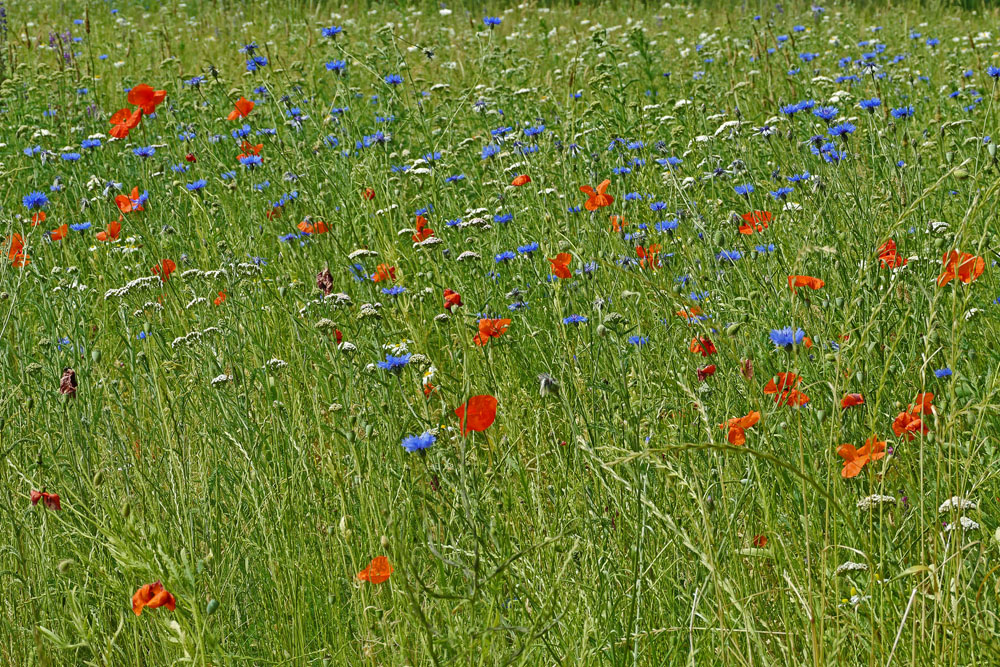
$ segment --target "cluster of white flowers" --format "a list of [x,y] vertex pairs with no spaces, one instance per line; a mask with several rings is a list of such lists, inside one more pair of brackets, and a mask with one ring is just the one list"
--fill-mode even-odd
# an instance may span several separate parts
[[857,503],[857,508],[864,511],[870,510],[872,508],[884,504],[895,504],[896,500],[894,496],[874,494],[861,499]]
[[201,341],[205,338],[211,336],[222,333],[220,329],[216,327],[209,327],[201,331],[192,331],[184,336],[180,336],[174,339],[171,343],[171,348],[176,348],[179,346],[188,346]]
[[137,291],[149,290],[160,285],[161,281],[159,275],[141,277],[133,280],[118,288],[114,288],[107,291],[104,296],[105,300],[115,297],[124,297],[132,292]]
[[941,504],[939,508],[939,513],[947,513],[955,510],[960,511],[973,510],[977,509],[978,505],[977,502],[956,495],[948,499]]
[[226,374],[222,374],[217,376],[211,380],[211,385],[216,386],[224,384],[233,380],[233,376]]
[[858,571],[868,571],[868,565],[851,561],[846,561],[835,569],[835,576],[840,576],[849,572]]
[[353,303],[350,297],[344,293],[333,293],[333,294],[322,296],[316,299],[307,302],[303,307],[299,309],[299,314],[303,315],[309,310],[311,306],[320,305],[329,305],[334,308],[350,307]]
[[288,366],[287,362],[283,360],[277,358],[273,358],[265,362],[265,367],[270,370],[279,370],[284,368]]

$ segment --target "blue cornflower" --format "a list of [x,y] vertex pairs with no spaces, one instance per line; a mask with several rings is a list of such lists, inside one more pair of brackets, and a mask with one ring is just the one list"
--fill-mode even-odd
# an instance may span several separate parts
[[244,53],[252,56],[259,47],[254,40],[242,47],[239,50],[240,53]]
[[419,435],[408,436],[402,440],[402,445],[406,451],[411,453],[429,448],[436,440],[436,437],[428,431],[426,431]]
[[171,166],[171,170],[177,173],[186,173],[189,169],[188,165],[183,163],[179,163]]
[[412,355],[408,353],[401,356],[386,355],[386,359],[377,363],[377,367],[393,372],[400,372],[409,362]]
[[913,116],[915,111],[913,106],[907,106],[905,107],[895,108],[891,110],[891,114],[893,118],[900,119],[904,119]]
[[785,198],[795,190],[791,187],[781,187],[774,191],[770,191],[770,195],[776,200],[780,200]]
[[513,251],[505,251],[496,255],[494,259],[496,263],[500,263],[514,259],[516,256]]
[[335,39],[338,35],[342,33],[342,26],[331,26],[322,29],[322,36],[330,38]]
[[563,324],[569,325],[570,324],[580,324],[588,322],[588,318],[586,316],[575,314],[563,318]]
[[397,74],[389,74],[384,77],[385,83],[395,86],[403,83],[403,80],[401,76]]
[[667,205],[663,202],[654,202],[648,205],[651,211],[657,212],[665,209]]
[[133,154],[138,157],[145,158],[151,157],[155,152],[155,148],[152,146],[148,146],[144,147],[138,147],[133,150]]
[[39,209],[43,208],[49,203],[47,197],[41,192],[37,191],[33,191],[23,197],[22,202],[23,205],[30,210]]
[[950,368],[945,367],[945,368],[938,369],[934,371],[935,376],[938,378],[950,377],[953,373]]
[[738,185],[734,187],[735,194],[747,196],[754,192],[754,186],[751,184],[745,184],[741,185]]
[[247,136],[251,133],[251,127],[245,123],[241,128],[237,128],[231,131],[231,136],[235,139],[239,139],[243,138]]
[[266,180],[262,182],[254,185],[254,189],[259,192],[263,192],[267,188],[270,186],[270,181]]
[[843,122],[830,127],[828,131],[831,136],[838,137],[845,137],[856,130],[856,126],[849,122]]
[[450,183],[466,179],[464,174],[456,174],[458,175],[453,175],[446,178],[446,182]]
[[77,161],[81,159],[81,154],[76,152],[61,153],[61,159],[65,161],[73,162]]
[[82,223],[77,223],[69,226],[71,230],[81,232],[85,231],[91,227],[91,222],[84,222]]
[[813,110],[813,115],[829,123],[836,117],[839,112],[838,108],[834,106],[829,106],[827,107],[818,107]]
[[632,201],[636,200],[641,199],[641,195],[637,192],[632,192],[624,194],[623,201]]
[[224,180],[230,180],[236,178],[236,172],[231,170],[230,171],[224,172],[220,174],[220,178]]
[[494,215],[493,219],[495,223],[502,224],[509,223],[512,219],[512,214],[508,213],[504,213],[506,214],[502,214]]
[[525,128],[523,131],[524,135],[528,137],[536,136],[544,132],[546,128],[544,125],[538,125],[540,126]]
[[533,242],[528,244],[517,247],[517,252],[523,254],[529,254],[538,250],[540,245],[536,242]]
[[877,98],[866,99],[860,100],[859,105],[862,109],[869,111],[871,114],[877,108],[881,105],[881,99]]
[[137,339],[140,340],[145,340],[149,335],[148,333],[144,331],[140,331],[140,332],[141,333],[137,334]]
[[186,185],[187,189],[192,192],[201,190],[207,186],[207,181],[204,179],[200,179],[196,181]]
[[184,84],[191,87],[199,87],[202,82],[204,81],[205,77],[200,75],[198,75],[183,81]]
[[483,24],[491,29],[498,26],[502,23],[502,18],[496,17],[487,16],[483,18]]
[[781,329],[770,330],[770,338],[775,345],[779,347],[787,347],[796,344],[800,344],[805,336],[805,332],[800,328],[793,328],[789,326]]
[[759,253],[764,254],[775,251],[775,244],[768,244],[767,246],[759,245],[755,246],[755,250]]
[[990,65],[992,66],[988,66],[986,71],[989,76],[995,79],[1000,79],[1000,67],[994,66]]
[[262,164],[262,158],[258,155],[245,155],[239,158],[240,163],[245,167],[249,169],[252,169]]
[[658,222],[654,225],[654,229],[659,232],[671,232],[678,228],[679,224],[679,220],[675,219],[670,220],[666,220]]
[[336,72],[341,74],[346,68],[346,61],[342,60],[332,60],[325,64],[327,70]]
[[628,342],[633,345],[640,346],[646,345],[648,342],[648,337],[643,336],[633,335],[628,338]]
[[716,258],[721,261],[732,261],[734,262],[742,258],[742,254],[739,250],[735,250],[729,251],[723,250],[718,253]]
[[268,64],[267,58],[263,56],[255,56],[246,61],[246,70],[250,72],[254,72],[264,67]]
[[391,296],[396,296],[405,292],[406,288],[402,286],[397,285],[381,289],[382,293]]

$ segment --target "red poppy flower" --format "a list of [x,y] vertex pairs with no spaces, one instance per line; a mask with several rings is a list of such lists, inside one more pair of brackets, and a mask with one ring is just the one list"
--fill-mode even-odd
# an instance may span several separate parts
[[851,393],[844,396],[841,402],[842,409],[844,409],[864,404],[863,396],[859,393]]
[[686,320],[690,320],[701,316],[703,312],[699,306],[694,305],[675,312],[675,314],[680,317]]
[[48,233],[52,241],[57,241],[61,240],[67,236],[69,229],[68,224],[64,224]]
[[412,239],[415,244],[423,241],[430,237],[434,236],[434,230],[428,227],[428,222],[423,215],[418,215],[416,219],[416,232],[412,235]]
[[470,432],[482,432],[495,422],[498,400],[490,395],[478,395],[470,398],[466,403],[454,410],[460,421],[461,434],[466,435]]
[[925,434],[929,432],[927,427],[918,415],[910,412],[901,412],[895,419],[892,426],[893,432],[897,437],[901,437],[905,435],[908,441],[912,441],[918,433]]
[[580,191],[588,195],[588,199],[584,206],[586,210],[593,212],[600,208],[608,206],[614,201],[613,197],[605,193],[611,181],[607,179],[598,185],[596,192],[590,185],[580,186]]
[[139,202],[140,196],[137,185],[132,190],[130,195],[119,194],[115,198],[115,202],[121,212],[125,214],[135,211],[144,211],[143,206]]
[[796,293],[796,288],[801,287],[808,287],[814,290],[821,289],[825,284],[824,280],[805,275],[788,275],[788,284],[793,294]]
[[660,267],[661,263],[658,256],[662,247],[658,244],[651,244],[647,249],[640,246],[636,246],[636,253],[640,260],[640,268],[644,268],[656,269]]
[[551,273],[561,279],[568,279],[572,275],[568,267],[572,259],[571,253],[560,253],[554,258],[547,258],[551,265]]
[[890,268],[892,269],[904,266],[908,263],[908,260],[897,253],[897,247],[894,240],[889,239],[879,247],[878,252],[879,259],[883,268]]
[[246,117],[253,110],[255,103],[241,96],[234,104],[234,109],[228,114],[227,119],[231,121],[240,119]]
[[394,568],[385,556],[378,556],[373,558],[368,567],[358,573],[357,578],[361,581],[367,581],[372,584],[381,584],[388,580]]
[[443,292],[444,296],[444,308],[450,312],[453,307],[462,305],[461,295],[458,293],[446,287]]
[[910,406],[909,411],[913,414],[917,415],[921,414],[926,415],[933,413],[933,407],[932,402],[934,398],[934,394],[930,392],[917,394],[914,400],[914,404]]
[[170,274],[176,270],[176,266],[173,260],[169,259],[163,259],[160,263],[152,267],[152,274],[161,276],[161,281],[164,282],[169,279]]
[[224,291],[219,291],[217,297],[213,301],[214,305],[218,306],[225,302],[227,298],[227,296]]
[[19,268],[24,267],[29,261],[30,256],[24,251],[25,246],[23,237],[18,233],[14,233],[10,239],[10,244],[7,251],[8,258],[11,262],[14,268]]
[[690,352],[694,353],[698,353],[705,357],[715,354],[717,350],[713,343],[710,339],[703,337],[691,339],[689,347]]
[[139,84],[131,89],[128,94],[127,99],[128,103],[138,107],[147,115],[155,113],[156,107],[164,101],[166,94],[165,90],[155,90],[150,86],[146,84]]
[[118,240],[121,228],[121,224],[117,220],[107,224],[105,231],[97,232],[96,237],[99,242],[105,242],[111,240]]
[[479,320],[478,332],[474,337],[474,341],[479,347],[487,344],[491,338],[498,338],[505,333],[511,322],[511,319],[494,319],[484,318]]
[[862,448],[857,449],[851,444],[843,444],[838,448],[837,453],[843,459],[843,466],[841,474],[844,479],[852,478],[858,475],[863,467],[868,463],[882,459],[885,455],[886,442],[878,440],[874,435],[868,439]]
[[308,221],[302,221],[297,226],[298,229],[304,233],[311,234],[321,234],[329,231],[329,227],[322,221],[312,223]]
[[780,405],[791,406],[795,407],[803,405],[809,402],[809,397],[796,389],[802,378],[792,373],[777,373],[777,383],[773,377],[763,390],[764,394],[769,395],[775,395],[775,402]]
[[753,547],[762,549],[766,547],[768,542],[768,538],[763,535],[757,535],[753,537],[752,542]]
[[32,222],[32,226],[35,226],[42,222],[46,220],[47,216],[45,211],[38,211],[31,218]]
[[627,223],[623,216],[611,215],[613,216],[609,216],[609,220],[611,223],[611,227],[612,231],[617,232],[622,232]]
[[142,109],[131,110],[127,108],[123,108],[113,114],[109,120],[112,126],[109,132],[111,136],[119,139],[123,139],[127,137],[132,129],[138,126],[142,116]]
[[198,161],[197,160],[196,156],[192,153],[187,153],[185,156],[185,160],[190,163],[194,163]]
[[530,176],[523,174],[514,178],[511,184],[512,186],[519,187],[531,182]]
[[716,365],[713,364],[697,370],[697,377],[699,381],[704,382],[708,378],[715,374],[716,370]]
[[36,505],[41,500],[44,506],[53,510],[61,510],[61,504],[59,495],[52,493],[42,492],[35,490],[31,490],[30,495],[30,499],[32,506]]
[[772,218],[772,214],[767,211],[758,211],[757,210],[747,213],[741,214],[744,223],[739,226],[739,233],[746,235],[751,235],[755,232],[761,232],[767,227]]
[[383,263],[378,265],[376,269],[376,273],[371,276],[372,281],[377,282],[387,280],[396,281],[396,268]]
[[373,188],[366,188],[362,194],[363,198],[370,201],[374,199],[376,194]]
[[723,430],[728,430],[727,441],[734,446],[742,446],[746,442],[745,430],[751,428],[759,422],[761,416],[759,412],[752,411],[743,417],[732,418],[718,427]]
[[953,250],[942,257],[943,270],[937,280],[938,286],[944,286],[957,277],[964,284],[969,284],[978,278],[983,272],[986,263],[982,257],[972,255],[968,253]]
[[143,608],[148,608],[152,609],[166,606],[168,610],[173,611],[176,607],[176,602],[174,596],[165,590],[161,583],[158,581],[152,584],[147,584],[138,589],[132,598],[132,609],[137,616],[141,614]]

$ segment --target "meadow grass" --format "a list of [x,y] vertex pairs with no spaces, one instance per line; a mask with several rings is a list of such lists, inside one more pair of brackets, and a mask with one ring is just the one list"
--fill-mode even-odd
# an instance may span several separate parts
[[[7,665],[894,664],[994,664],[1000,655],[997,472],[1000,317],[996,266],[998,11],[939,5],[679,5],[361,6],[298,2],[27,2],[0,11],[0,174],[0,387],[0,660]],[[140,83],[166,93],[124,138],[112,140],[110,119]],[[497,398],[495,422],[465,434],[455,408],[480,395]],[[132,611],[133,594],[158,580],[177,604]],[[887,449],[857,471],[844,461],[874,435]],[[613,204],[589,212],[581,187],[607,180]],[[478,341],[481,319],[510,318],[506,331]],[[367,568],[380,555],[393,567],[386,581]],[[227,120],[241,96],[256,103],[245,117]],[[557,254],[569,253],[568,278],[553,276]],[[795,275],[820,278],[822,287],[788,287]],[[951,250],[965,252],[944,284]],[[462,304],[446,309],[445,289],[459,293]],[[118,239],[95,236],[120,219]],[[742,432],[729,419],[758,415]],[[421,241],[418,214],[434,234]]]

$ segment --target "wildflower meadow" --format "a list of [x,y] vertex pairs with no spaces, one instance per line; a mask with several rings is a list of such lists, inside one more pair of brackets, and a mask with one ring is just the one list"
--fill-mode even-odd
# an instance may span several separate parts
[[1000,11],[989,2],[573,3],[335,3],[301,0],[0,0],[0,665],[964,665],[1000,663],[1000,164]]

